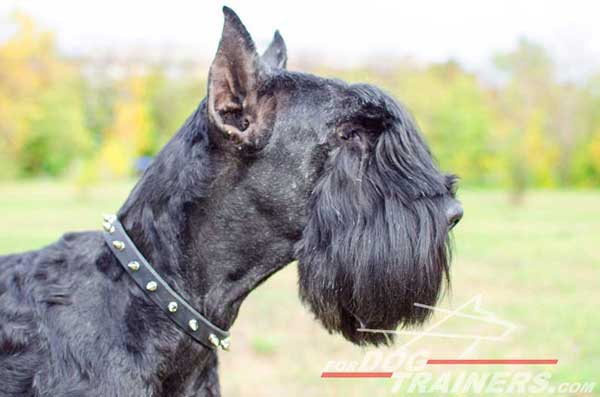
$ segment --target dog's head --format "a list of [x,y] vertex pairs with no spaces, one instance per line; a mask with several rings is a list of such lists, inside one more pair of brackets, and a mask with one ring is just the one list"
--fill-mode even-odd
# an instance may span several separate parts
[[221,41],[209,74],[207,106],[214,142],[245,162],[258,205],[272,216],[278,230],[297,240],[296,256],[299,262],[301,297],[328,330],[341,333],[354,343],[380,343],[386,340],[384,334],[359,331],[362,328],[388,330],[423,322],[430,311],[413,304],[435,305],[448,275],[449,261],[448,234],[462,215],[462,209],[455,197],[455,177],[440,172],[414,121],[404,108],[378,88],[367,84],[353,84],[284,70],[286,60],[284,43],[279,36],[262,57],[258,55],[252,39],[235,13],[225,7],[225,23]]

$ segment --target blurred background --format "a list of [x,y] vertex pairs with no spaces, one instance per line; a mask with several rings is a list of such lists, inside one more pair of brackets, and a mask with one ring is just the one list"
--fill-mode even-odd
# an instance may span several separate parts
[[[279,28],[288,46],[289,69],[379,85],[407,105],[417,119],[442,169],[461,175],[459,196],[467,213],[455,233],[455,259],[452,272],[453,287],[441,304],[450,309],[481,293],[484,307],[520,327],[508,341],[478,346],[477,357],[559,358],[559,365],[551,369],[553,382],[600,381],[600,344],[597,339],[600,272],[600,56],[600,6],[594,2],[573,1],[331,2],[308,1],[288,3],[273,0],[251,2],[231,1],[227,4],[237,11],[262,51]],[[10,231],[0,234],[0,254],[37,248],[58,238],[63,231],[97,228],[99,214],[117,210],[141,171],[204,97],[207,72],[223,26],[220,1],[141,2],[131,1],[3,0],[0,6],[0,216]],[[329,360],[361,360],[365,351],[323,331],[297,301],[295,267],[292,263],[249,297],[233,330],[234,349],[221,360],[222,385],[225,396],[270,395],[357,396],[375,390],[381,395],[391,394],[390,380],[323,380],[318,376]],[[437,358],[449,353],[447,344],[434,342]]]

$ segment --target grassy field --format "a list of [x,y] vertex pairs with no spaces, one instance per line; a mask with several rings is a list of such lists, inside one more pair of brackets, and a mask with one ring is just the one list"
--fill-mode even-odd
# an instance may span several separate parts
[[[455,233],[455,258],[452,270],[452,289],[440,305],[445,308],[457,308],[475,296],[481,295],[482,308],[517,326],[516,330],[503,341],[481,341],[470,358],[558,358],[558,365],[539,367],[477,367],[476,371],[551,371],[551,383],[600,381],[600,192],[531,192],[521,207],[511,207],[504,192],[462,191],[460,195],[466,214]],[[367,351],[326,333],[300,304],[297,295],[295,266],[291,265],[272,278],[248,298],[232,331],[233,343],[232,352],[221,355],[221,379],[224,396],[365,396],[402,395],[391,393],[393,379],[321,379],[320,374],[329,361],[361,361]],[[58,238],[63,231],[98,228],[101,213],[115,211],[125,198],[132,183],[124,183],[94,187],[83,191],[67,183],[29,182],[16,184],[0,183],[0,215],[5,230],[0,236],[0,254],[37,248]],[[431,337],[418,342],[410,349],[427,348],[434,358],[456,357],[466,346],[465,341]],[[498,332],[483,325],[452,319],[439,331],[457,333]],[[452,366],[451,371],[456,374],[469,368]],[[399,342],[407,341],[408,336],[401,336]],[[393,347],[382,352],[395,351]]]

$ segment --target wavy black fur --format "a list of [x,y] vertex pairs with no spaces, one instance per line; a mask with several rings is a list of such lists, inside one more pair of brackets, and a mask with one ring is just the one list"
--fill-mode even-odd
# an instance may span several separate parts
[[347,106],[375,131],[370,132],[366,157],[356,155],[350,145],[336,148],[327,162],[323,175],[315,186],[310,201],[310,215],[298,248],[301,296],[328,330],[340,332],[351,341],[358,343],[381,343],[391,339],[387,334],[359,331],[363,329],[393,330],[399,325],[403,326],[421,324],[431,311],[413,304],[434,305],[439,297],[444,276],[448,277],[449,253],[446,207],[449,192],[453,196],[454,177],[440,174],[411,117],[391,99],[374,87],[359,85],[351,88]]

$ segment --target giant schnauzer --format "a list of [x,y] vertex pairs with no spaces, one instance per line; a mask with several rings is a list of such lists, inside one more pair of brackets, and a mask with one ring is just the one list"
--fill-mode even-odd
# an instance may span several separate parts
[[207,96],[145,172],[116,216],[106,216],[102,232],[69,233],[57,242],[41,250],[0,257],[0,396],[219,396],[216,347],[229,348],[229,330],[245,297],[268,277],[293,260],[298,259],[300,297],[326,329],[358,344],[386,344],[383,334],[359,332],[360,328],[388,329],[421,324],[429,313],[413,303],[435,304],[449,277],[449,230],[461,219],[462,209],[455,197],[455,176],[441,174],[408,111],[379,89],[367,84],[353,84],[285,70],[286,48],[279,34],[264,55],[260,57],[250,36],[234,11],[224,7],[225,22],[218,50],[209,72]]

